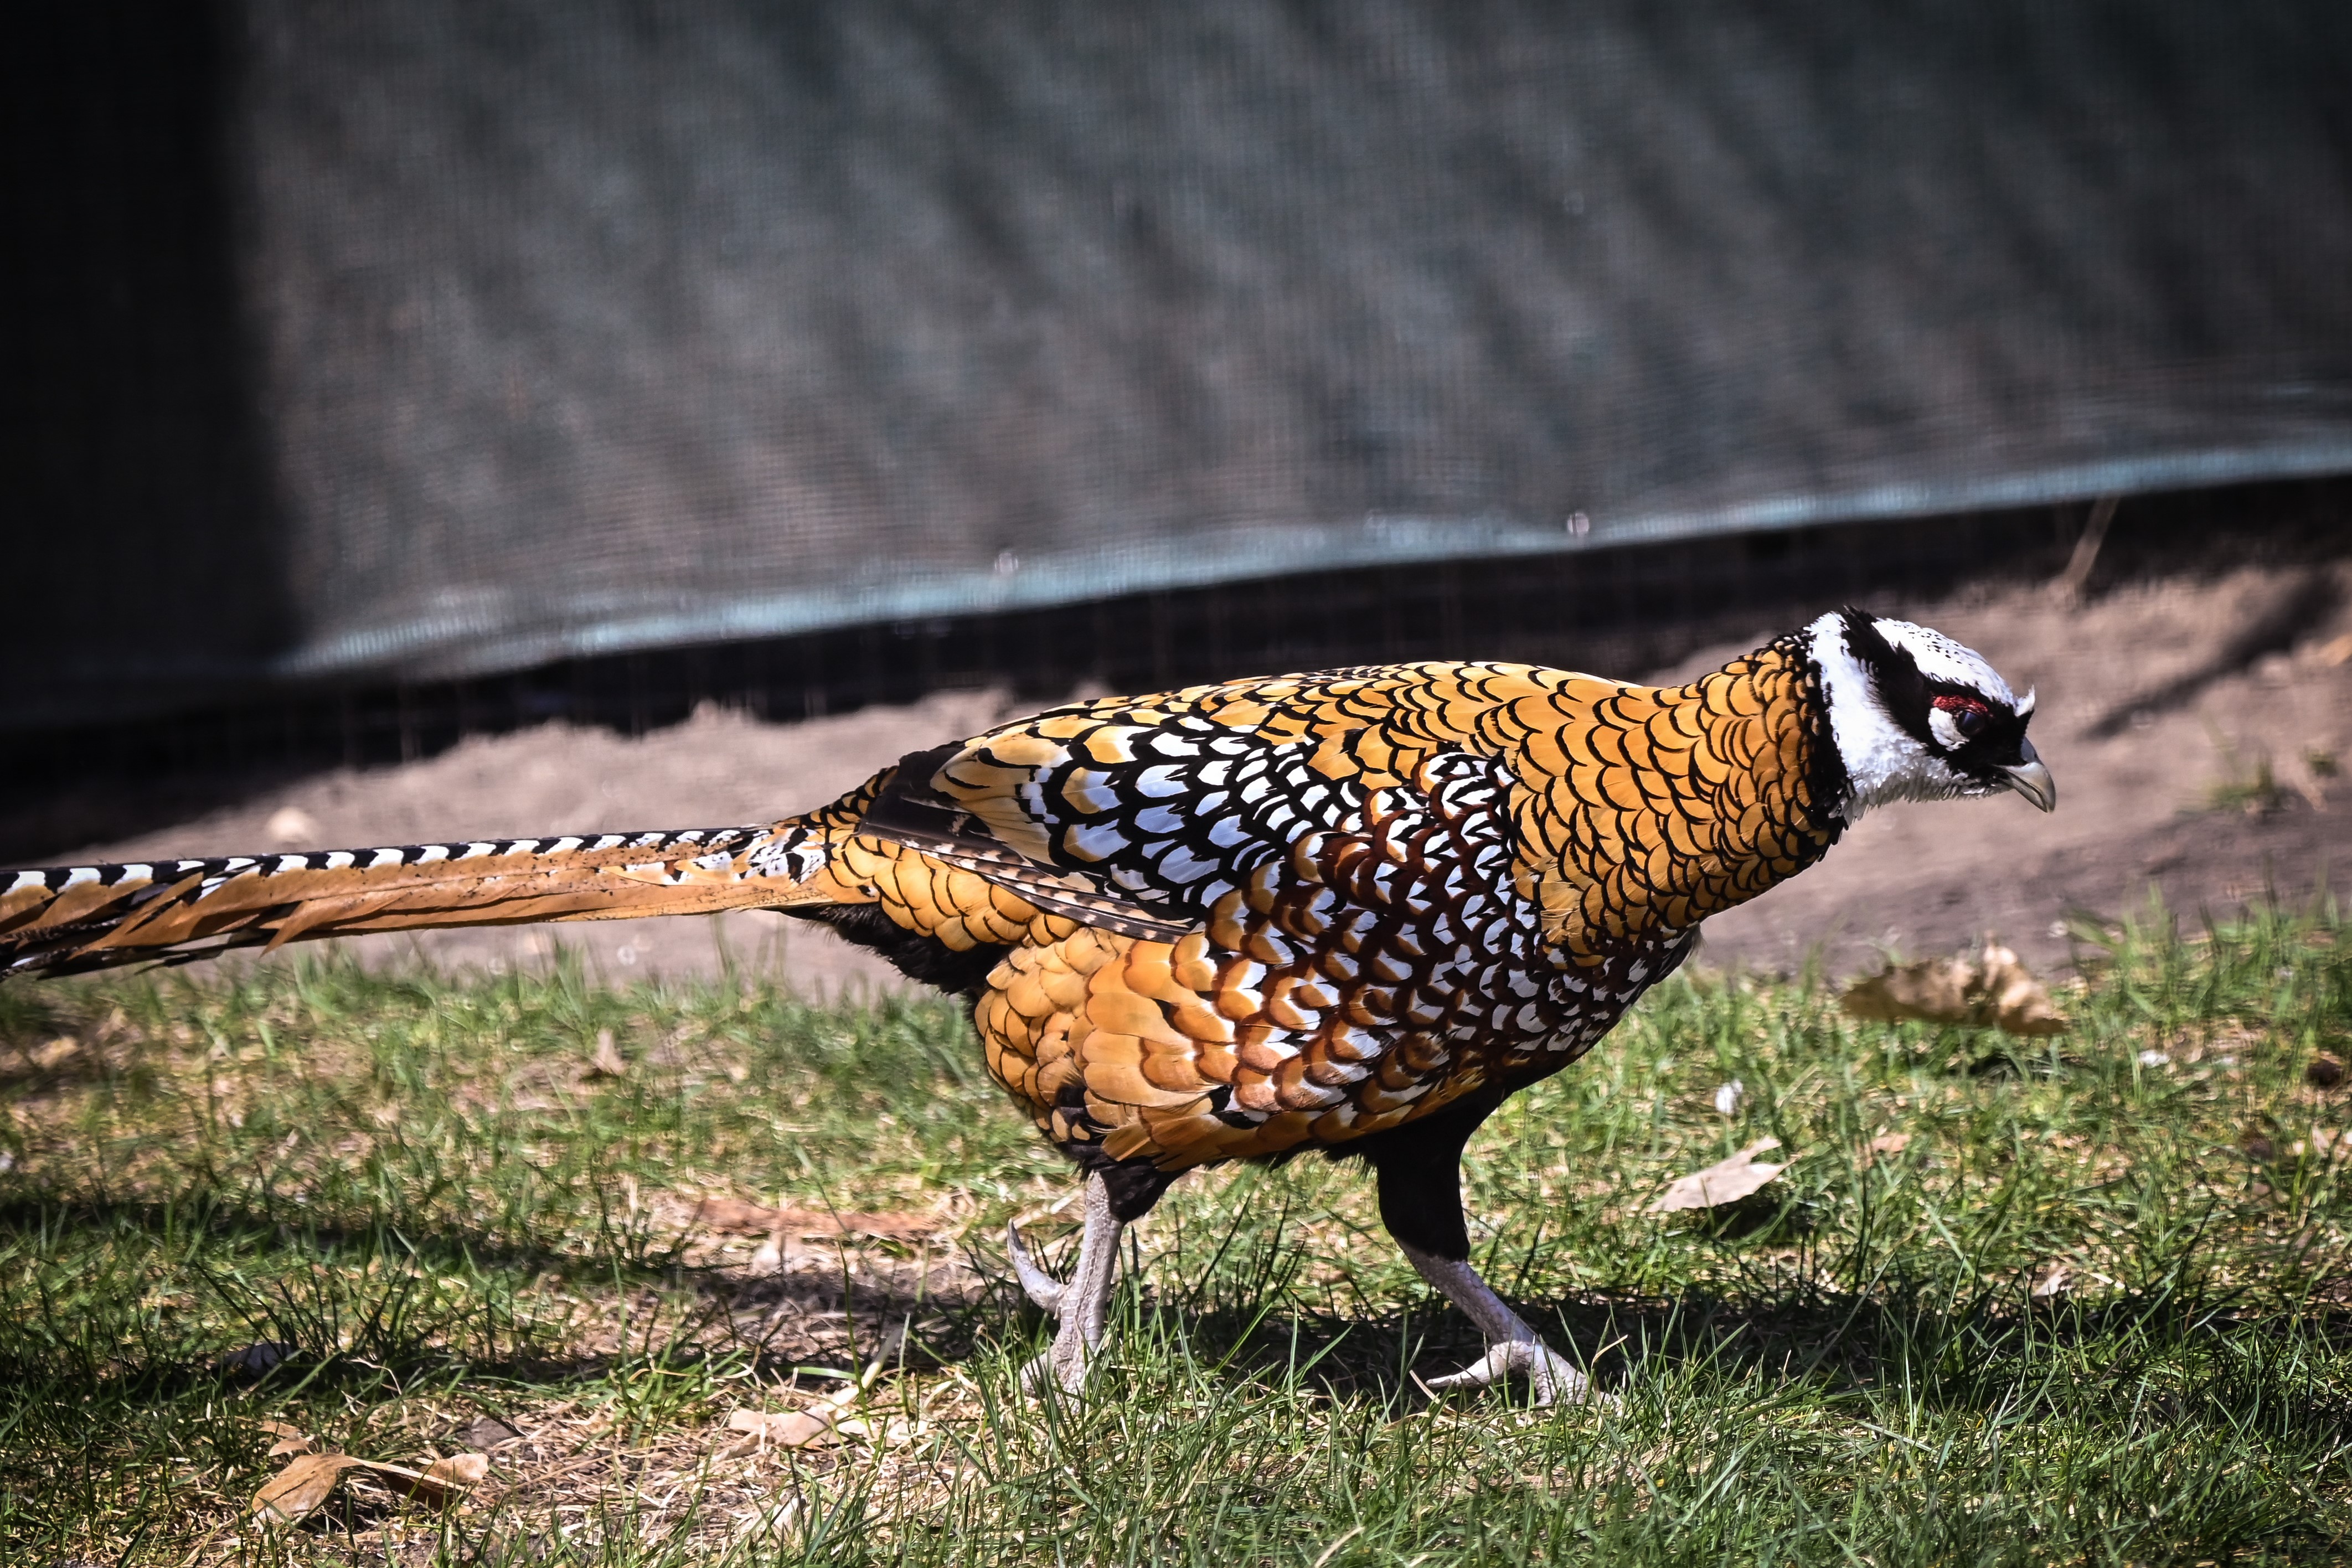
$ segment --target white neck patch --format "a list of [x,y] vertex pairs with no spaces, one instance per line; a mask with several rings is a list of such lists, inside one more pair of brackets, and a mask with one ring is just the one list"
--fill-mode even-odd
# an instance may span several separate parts
[[[1882,706],[1869,672],[1846,646],[1843,615],[1832,611],[1810,625],[1811,654],[1819,668],[1832,736],[1849,779],[1849,792],[1838,813],[1850,825],[1874,805],[1902,800],[1934,800],[1985,792],[1980,784],[1956,771],[1893,721]],[[1879,619],[1875,626],[1887,639],[1907,650],[1929,678],[1956,681],[2010,702],[2009,689],[1976,654],[1933,631],[1904,622]]]

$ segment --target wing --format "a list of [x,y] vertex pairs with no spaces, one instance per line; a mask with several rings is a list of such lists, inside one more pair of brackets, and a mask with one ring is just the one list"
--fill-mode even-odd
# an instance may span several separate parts
[[955,745],[906,758],[860,827],[1014,889],[1045,908],[1126,934],[1168,941],[1200,927],[1226,895],[1277,872],[1304,835],[1360,821],[1372,791],[1412,787],[1430,757],[1467,749],[1491,752],[1504,733],[1486,721],[1533,686],[1538,672],[1510,666],[1444,665],[1382,668],[1191,689],[1155,698],[1108,700],[1055,710]]
[[857,834],[895,843],[1013,892],[1038,910],[1119,934],[1150,940],[1175,940],[1197,923],[1179,914],[1161,911],[1107,888],[1102,879],[1084,870],[1060,870],[1031,859],[1003,843],[966,808],[940,792],[930,782],[940,767],[961,747],[954,744],[908,755],[893,769],[887,783],[856,824]]

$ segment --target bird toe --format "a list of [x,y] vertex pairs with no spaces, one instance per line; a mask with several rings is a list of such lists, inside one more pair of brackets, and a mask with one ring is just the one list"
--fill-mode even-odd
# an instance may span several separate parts
[[1028,1250],[1015,1226],[1008,1224],[1006,1237],[1009,1256],[1016,1276],[1028,1298],[1050,1316],[1059,1318],[1066,1288],[1044,1271]]
[[1428,1381],[1430,1390],[1441,1393],[1486,1387],[1501,1382],[1516,1371],[1528,1374],[1535,1405],[1596,1401],[1614,1405],[1616,1399],[1595,1391],[1584,1371],[1542,1344],[1521,1341],[1495,1342],[1478,1361],[1457,1372]]

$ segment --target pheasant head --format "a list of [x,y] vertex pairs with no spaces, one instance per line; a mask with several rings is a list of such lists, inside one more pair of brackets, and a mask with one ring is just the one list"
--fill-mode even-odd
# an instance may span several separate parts
[[1849,824],[1872,806],[1895,801],[1947,799],[2015,791],[2046,813],[2056,804],[2055,784],[2025,732],[2035,706],[2032,690],[2020,699],[1983,658],[1935,630],[1850,607],[1821,616],[1801,634],[1819,676],[1832,741],[1847,776],[1841,815]]

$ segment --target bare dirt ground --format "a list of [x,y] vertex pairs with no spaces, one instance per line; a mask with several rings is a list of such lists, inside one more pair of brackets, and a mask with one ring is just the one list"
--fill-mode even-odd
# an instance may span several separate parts
[[[2270,889],[2297,900],[2351,870],[2352,768],[2352,561],[2140,583],[2069,608],[2038,587],[1970,591],[1942,602],[1874,605],[1933,625],[1979,649],[2015,684],[2040,689],[2034,737],[2060,783],[2060,809],[2044,817],[2016,799],[1898,806],[1865,818],[1821,867],[1707,926],[1706,962],[1790,972],[1816,947],[1833,973],[1868,967],[1879,952],[1941,953],[1995,931],[2045,971],[2068,956],[2062,921],[2075,909],[2111,914],[2144,904],[2153,886],[2175,910],[2225,912]],[[767,724],[714,709],[639,740],[561,724],[469,742],[411,766],[315,775],[169,829],[90,847],[77,860],[403,843],[446,838],[761,823],[822,803],[905,752],[977,731],[1017,710],[1001,692],[953,692],[915,704],[793,724]],[[895,973],[823,931],[779,915],[751,915],[426,934],[371,944],[386,958],[417,952],[442,965],[493,967],[544,962],[560,941],[613,977],[717,972],[723,950],[819,994],[898,983]],[[1713,649],[1671,670],[1601,672],[1651,679],[1680,679],[1720,662],[1753,642]]]

